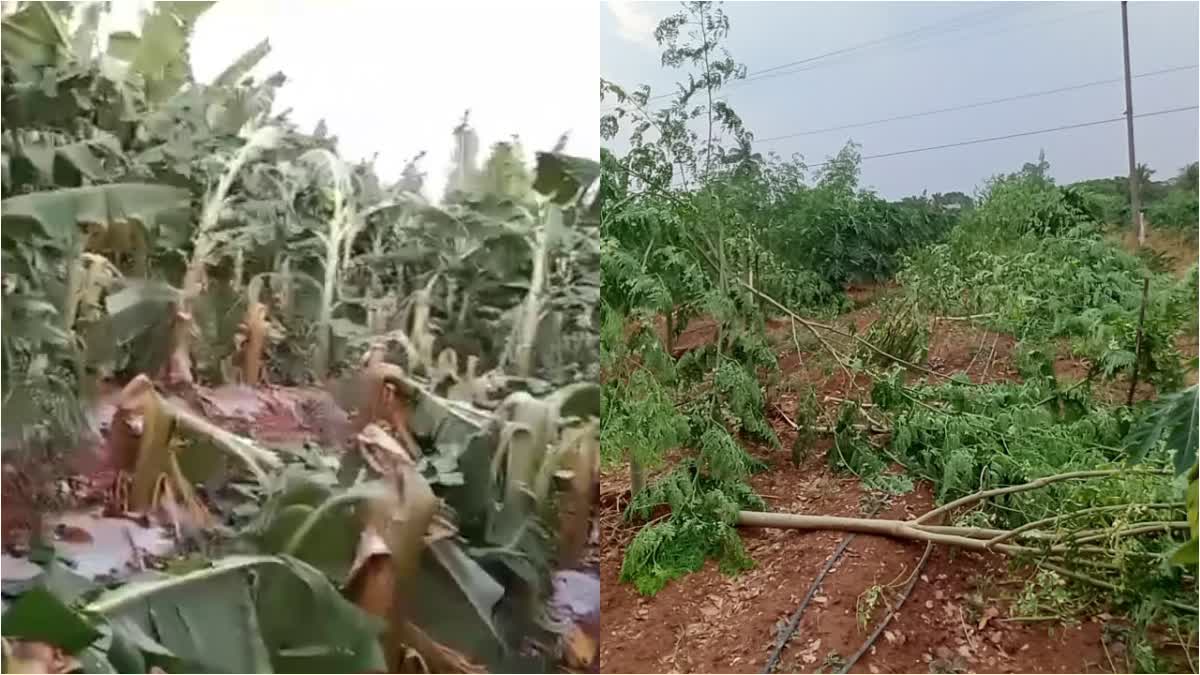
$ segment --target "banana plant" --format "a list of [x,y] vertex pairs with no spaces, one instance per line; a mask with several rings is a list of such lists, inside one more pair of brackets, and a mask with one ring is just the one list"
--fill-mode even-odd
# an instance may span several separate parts
[[68,571],[60,571],[52,581],[22,595],[3,615],[4,640],[36,641],[57,647],[74,657],[88,672],[252,672],[387,672],[379,638],[384,626],[343,597],[319,570],[293,557],[260,555],[225,557],[193,572],[177,576],[149,573],[148,578],[107,592]]
[[[408,412],[365,404],[367,426],[342,461],[344,488],[314,486],[311,479],[295,478],[289,490],[264,511],[258,531],[279,547],[290,541],[295,548],[264,549],[289,551],[340,579],[349,565],[348,587],[360,603],[391,622],[393,632],[418,641],[422,658],[439,672],[459,672],[475,662],[493,670],[514,668],[520,662],[519,647],[524,638],[552,641],[562,628],[545,610],[551,588],[550,568],[557,560],[575,560],[586,537],[586,523],[598,462],[596,420],[599,415],[599,387],[581,382],[539,399],[520,391],[501,402],[492,413],[440,397],[393,365],[380,364],[365,384],[370,391],[359,402],[376,400],[381,389],[392,386],[398,394],[391,398]],[[371,420],[405,421],[413,440],[401,443],[373,424]],[[404,523],[427,523],[400,536],[388,529]],[[418,495],[435,496],[439,504],[431,515]],[[396,596],[385,603],[367,593],[372,587]],[[339,509],[352,501],[369,506],[353,515]],[[357,533],[358,549],[344,539],[345,532]],[[335,546],[315,547],[304,542],[310,541],[338,542]],[[371,518],[374,508],[393,515],[389,518]],[[367,482],[353,482],[362,471],[371,476]],[[393,564],[369,563],[383,555]]]
[[49,2],[30,2],[13,14],[3,18],[3,54],[6,59],[24,64],[61,66],[75,62],[86,67],[96,62],[104,76],[123,86],[142,89],[149,101],[163,101],[192,79],[187,47],[196,20],[215,2],[154,2],[152,10],[143,14],[138,34],[124,31],[98,35],[101,13],[106,10],[102,2],[75,3],[79,18],[77,30],[72,35],[65,20]]
[[299,162],[313,167],[317,173],[317,180],[324,183],[323,193],[331,206],[332,212],[327,221],[327,231],[313,233],[324,247],[323,266],[324,270],[318,322],[318,334],[314,370],[319,378],[324,378],[328,372],[332,337],[331,328],[339,271],[343,263],[345,246],[352,236],[357,223],[354,187],[349,169],[341,159],[328,150],[318,149],[307,152],[299,158]]
[[171,357],[167,365],[165,374],[168,381],[189,383],[193,381],[190,350],[190,339],[195,325],[192,320],[192,302],[204,290],[208,266],[217,263],[224,252],[221,247],[225,240],[216,229],[233,183],[244,166],[261,151],[275,147],[282,134],[280,127],[265,125],[249,133],[244,143],[226,165],[219,181],[205,196],[200,218],[193,235],[193,250],[185,274],[176,313],[173,322]]
[[[4,304],[17,310],[5,324],[4,361],[6,411],[13,414],[9,422],[34,426],[40,423],[46,412],[31,404],[47,396],[30,396],[28,387],[44,388],[56,382],[49,393],[51,407],[61,412],[78,408],[86,357],[84,341],[76,321],[81,305],[98,305],[100,292],[119,276],[110,261],[86,250],[90,236],[120,227],[151,225],[164,213],[188,207],[188,192],[168,186],[141,184],[112,184],[29,193],[1,201],[5,271],[12,283],[5,285]],[[57,355],[68,359],[75,374],[67,381],[50,377],[55,365],[48,362]],[[25,322],[52,319],[33,331]],[[77,424],[59,425],[64,431],[73,432]],[[74,415],[59,415],[50,416],[68,422]],[[42,364],[33,372],[24,365]]]
[[568,235],[566,231],[567,222],[578,226],[582,215],[591,205],[586,197],[600,173],[599,164],[592,161],[554,153],[538,153],[538,174],[531,187],[538,195],[539,222],[532,230],[533,267],[520,321],[514,331],[516,374],[525,377],[533,376],[534,367],[534,346],[546,303],[545,290],[552,253],[561,246]]
[[313,182],[321,186],[321,194],[331,210],[326,219],[327,230],[312,233],[323,249],[322,261],[323,277],[317,328],[318,332],[314,371],[318,378],[323,379],[329,372],[332,350],[334,311],[338,306],[338,294],[343,270],[350,267],[354,241],[371,215],[406,204],[406,199],[384,199],[377,203],[362,205],[359,187],[346,163],[330,150],[319,148],[305,152],[296,162],[313,170]]

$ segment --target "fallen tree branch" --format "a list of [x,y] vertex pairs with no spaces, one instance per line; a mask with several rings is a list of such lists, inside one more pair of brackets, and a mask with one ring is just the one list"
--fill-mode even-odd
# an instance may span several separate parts
[[810,530],[835,530],[944,544],[981,552],[993,550],[1015,555],[1024,554],[1107,553],[1108,549],[1101,547],[1082,547],[1065,544],[1057,544],[1049,546],[1033,546],[1010,544],[989,544],[988,540],[969,537],[953,532],[954,528],[933,528],[917,525],[917,521],[888,520],[865,518],[743,511],[739,511],[737,525],[745,527],[768,527]]
[[[1131,505],[1123,504],[1087,508],[1034,521],[1008,531],[1001,531],[993,537],[990,543],[1000,543],[1026,532],[1049,524],[1053,524],[1066,519],[1097,513],[1119,510],[1129,509]],[[1174,502],[1172,503],[1161,503],[1145,505],[1145,508],[1180,508],[1186,506],[1185,502]]]
[[964,497],[930,511],[915,520],[913,524],[919,524],[946,512],[996,496],[1035,489],[1058,481],[1110,476],[1129,473],[1129,469],[1113,469],[1111,470],[1096,470],[1072,472],[1043,477],[1023,484],[993,489],[975,493]]
[[875,403],[867,403],[861,402],[851,399],[828,395],[823,398],[823,402],[832,402],[843,403],[850,402],[855,404],[861,408],[871,408],[878,407]]
[[[1115,584],[1081,573],[1071,570],[1050,562],[1041,562],[1040,566],[1067,577],[1115,592],[1120,592],[1121,588]],[[1193,604],[1187,604],[1169,600],[1162,600],[1163,604],[1195,614],[1200,612],[1200,608]]]
[[913,370],[940,377],[952,382],[969,386],[982,386],[982,383],[973,382],[953,379],[953,376],[944,374],[918,365],[887,352],[862,337],[831,325],[806,319],[800,316],[786,307],[770,296],[747,283],[739,280],[740,284],[801,324],[817,337],[839,364],[846,368],[841,359],[839,353],[835,350],[817,333],[816,329],[826,330],[839,335],[850,338],[880,355]]
[[[788,422],[791,427],[796,430],[805,429],[820,434],[835,434],[839,431],[836,426],[820,425],[800,425],[785,418],[785,422]],[[858,431],[873,434],[886,434],[891,433],[891,430],[883,427],[878,427],[871,425],[854,423],[846,427]]]
[[1068,540],[1073,544],[1076,544],[1125,536],[1148,533],[1190,529],[1190,524],[1186,521],[1159,521],[1155,522],[1138,523],[1133,527],[1117,530],[1107,530]]
[[996,311],[995,312],[984,313],[965,316],[940,316],[934,317],[934,321],[969,321],[981,318],[989,318],[997,315]]
[[[926,525],[925,521],[948,514],[952,510],[996,496],[1035,489],[1064,480],[1104,477],[1131,473],[1128,469],[1081,471],[1047,476],[1023,484],[982,491],[969,495],[909,520],[880,519],[818,515],[739,511],[735,525],[745,527],[770,527],[811,530],[836,530],[949,545],[980,552],[997,551],[1011,555],[1027,554],[1041,556],[1039,563],[1058,572],[1062,568],[1057,563],[1081,564],[1108,570],[1119,570],[1120,566],[1107,561],[1082,558],[1078,554],[1113,555],[1113,550],[1100,546],[1079,546],[1086,542],[1147,533],[1189,529],[1187,521],[1158,521],[1128,524],[1127,526],[1073,531],[1064,534],[1034,529],[1039,525],[1053,524],[1062,519],[1123,508],[1164,508],[1180,505],[1170,503],[1130,504],[1081,510],[1041,520],[1014,530],[1000,530],[987,528]],[[1115,585],[1088,575],[1067,570],[1069,576],[1113,590],[1121,590]],[[1002,543],[1017,537],[1040,540],[1036,546]],[[1196,608],[1180,603],[1167,602],[1170,606],[1197,612]],[[1158,557],[1155,552],[1141,552],[1136,555]],[[1135,473],[1160,473],[1139,470]]]

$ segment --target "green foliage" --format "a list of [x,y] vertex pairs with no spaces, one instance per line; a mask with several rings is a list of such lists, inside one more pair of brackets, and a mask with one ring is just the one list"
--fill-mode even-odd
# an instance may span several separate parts
[[[1150,227],[1164,228],[1193,236],[1197,229],[1198,213],[1197,163],[1193,162],[1180,170],[1177,176],[1166,181],[1154,181],[1150,178],[1155,172],[1144,165],[1139,165],[1136,176],[1139,182],[1140,198],[1147,222]],[[1086,180],[1075,183],[1070,187],[1077,189],[1099,206],[1104,224],[1126,227],[1131,226],[1129,179],[1126,175],[1111,178]]]
[[[322,122],[311,135],[271,109],[283,75],[257,82],[245,76],[270,50],[265,40],[246,52],[209,85],[191,81],[186,48],[196,18],[210,3],[161,3],[143,17],[139,34],[98,35],[102,5],[89,7],[78,36],[67,36],[47,3],[32,2],[4,18],[4,54],[4,302],[17,339],[5,341],[4,392],[7,403],[20,385],[55,403],[42,414],[79,406],[69,393],[92,387],[98,378],[162,371],[170,351],[170,303],[186,300],[199,336],[191,350],[196,373],[207,382],[235,379],[239,327],[251,302],[263,302],[270,323],[265,365],[277,383],[305,383],[330,359],[336,368],[355,360],[367,346],[412,332],[416,292],[429,290],[423,331],[434,339],[427,362],[449,345],[463,357],[476,356],[481,372],[512,360],[520,320],[535,303],[539,319],[529,331],[534,375],[561,383],[598,374],[596,335],[600,278],[598,214],[590,194],[600,167],[593,161],[552,152],[538,153],[536,173],[527,172],[519,145],[498,144],[480,168],[473,153],[459,152],[459,171],[472,177],[442,206],[429,205],[421,194],[423,178],[413,159],[396,184],[383,185],[370,163],[343,163]],[[538,241],[544,242],[542,280],[531,284]],[[184,289],[189,263],[207,283]],[[474,136],[465,120],[455,132],[465,148]],[[105,271],[76,274],[80,263],[98,260]],[[51,319],[36,330],[18,327],[29,316]],[[526,301],[533,286],[541,286],[536,303]],[[66,302],[76,293],[85,297],[78,305]],[[406,362],[413,371],[432,364]]]
[[[283,75],[257,82],[246,75],[270,50],[265,41],[254,46],[209,84],[194,82],[186,56],[194,22],[212,3],[155,3],[135,33],[98,34],[104,3],[79,3],[80,32],[69,36],[54,4],[31,2],[4,16],[3,81],[3,411],[22,444],[65,447],[85,426],[79,399],[101,379],[163,372],[175,319],[191,315],[195,372],[207,385],[237,380],[239,325],[255,302],[268,310],[266,361],[274,384],[299,384],[355,363],[365,348],[400,343],[406,372],[430,376],[436,355],[477,357],[448,376],[460,390],[484,390],[474,379],[484,370],[504,371],[531,354],[516,386],[533,391],[599,375],[600,243],[596,161],[552,151],[538,153],[532,172],[518,143],[498,143],[485,158],[476,157],[478,141],[465,119],[454,131],[459,143],[453,189],[437,205],[424,198],[417,156],[394,184],[383,184],[370,163],[345,162],[322,122],[309,134],[272,109]],[[411,418],[424,453],[416,468],[442,499],[443,528],[461,528],[429,545],[406,615],[434,637],[498,669],[511,669],[522,639],[549,644],[556,628],[545,613],[551,585],[556,487],[577,450],[558,435],[593,429],[535,413],[553,405],[545,401],[506,401],[495,417],[429,396]],[[307,499],[272,501],[244,545],[275,554],[287,551],[298,525],[308,522],[314,537],[287,555],[221,560],[197,574],[124,587],[86,606],[97,627],[86,666],[144,673],[149,660],[173,670],[382,672],[376,624],[340,595],[358,542],[359,514],[340,506],[313,522],[331,488]],[[602,396],[586,388],[565,404],[595,416]],[[33,618],[56,629],[71,628],[67,615],[35,611]],[[361,467],[348,464],[342,478],[351,484]],[[528,418],[548,420],[549,432]]]
[[912,492],[914,488],[914,484],[912,478],[906,474],[878,473],[867,478],[865,485],[870,489],[875,490],[892,495],[903,495]]
[[[1043,341],[1060,337],[1070,338],[1073,354],[1091,360],[1092,375],[1111,377],[1128,371],[1133,365],[1143,277],[1150,273],[1139,259],[1104,240],[1093,220],[1058,188],[1027,177],[998,179],[979,204],[943,242],[914,253],[898,277],[908,295],[928,310],[951,314],[988,314],[983,323],[1026,340]],[[1164,386],[1176,386],[1183,372],[1173,338],[1183,327],[1196,321],[1196,299],[1190,284],[1165,275],[1152,275],[1139,373]]]
[[[1041,477],[1069,472],[1119,467],[1127,455],[1123,450],[1130,412],[1097,405],[1085,391],[1055,392],[1053,379],[965,388],[951,384],[907,387],[894,378],[878,382],[872,397],[891,418],[893,433],[889,449],[917,476],[932,482],[942,503],[984,490],[1025,483]],[[1167,450],[1156,443],[1143,454],[1143,468],[1096,480],[1056,482],[1038,489],[992,498],[968,515],[969,525],[1006,529],[1094,506],[1117,509],[1072,517],[1070,527],[1108,531],[1162,514],[1162,520],[1178,520],[1183,510],[1175,505],[1148,509],[1147,504],[1172,504],[1178,497],[1178,483],[1160,470],[1174,461]],[[1115,548],[1115,566],[1107,578],[1121,589],[1114,598],[1134,608],[1146,603],[1162,610],[1161,599],[1182,599],[1178,573],[1160,564],[1180,543],[1167,535],[1145,538],[1123,537],[1105,541]],[[1034,593],[1031,602],[1047,595]]]
[[[961,194],[913,196],[892,204],[859,186],[861,155],[852,143],[811,174],[802,161],[759,156],[741,120],[719,98],[720,87],[743,72],[722,47],[729,20],[714,4],[690,3],[658,26],[664,66],[696,69],[666,105],[652,110],[650,87],[629,90],[602,80],[601,98],[616,101],[599,123],[605,140],[625,132],[629,153],[602,153],[604,313],[605,424],[653,432],[639,441],[656,456],[671,442],[683,446],[679,466],[634,496],[628,516],[650,520],[627,549],[621,577],[646,594],[703,565],[707,556],[725,559],[735,538],[724,514],[756,464],[738,442],[743,436],[779,446],[766,416],[761,384],[779,368],[763,336],[770,308],[750,287],[799,312],[843,309],[845,284],[897,278],[905,288],[865,340],[908,361],[922,363],[929,345],[929,315],[978,315],[990,328],[1016,336],[1018,365],[1025,383],[966,387],[955,384],[907,386],[900,367],[877,379],[872,396],[893,429],[887,449],[864,431],[863,411],[849,404],[840,413],[827,459],[835,469],[853,472],[875,493],[903,494],[919,479],[930,480],[941,503],[985,489],[1012,485],[1067,471],[1119,466],[1132,411],[1101,407],[1091,398],[1090,380],[1127,374],[1134,366],[1163,392],[1179,385],[1184,371],[1174,341],[1183,328],[1196,325],[1196,283],[1151,273],[1145,262],[1104,241],[1102,227],[1128,206],[1115,181],[1056,187],[1044,156],[988,183],[975,201]],[[1012,527],[1087,507],[1171,502],[1175,488],[1165,476],[1134,471],[1099,482],[1064,482],[991,500],[967,516],[980,527]],[[1111,538],[1117,567],[1102,574],[1119,586],[1118,600],[1140,607],[1179,596],[1181,574],[1160,564],[1177,542],[1168,536]],[[1087,383],[1061,390],[1054,376],[1054,349],[1062,338],[1091,366]],[[673,364],[676,336],[698,316],[715,339],[690,348]],[[1127,512],[1096,512],[1076,525],[1105,532],[1146,512],[1132,505]],[[1166,196],[1144,166],[1138,175],[1150,205]],[[1143,278],[1152,279],[1140,351],[1136,347]],[[665,318],[665,336],[651,339],[641,325]],[[815,401],[797,412],[802,427],[817,420]],[[852,360],[856,369],[882,364],[872,351]],[[1155,469],[1167,464],[1160,447],[1145,455]],[[907,474],[888,473],[889,459],[905,464]],[[686,438],[676,426],[681,410],[688,423]]]
[[1171,562],[1178,565],[1187,565],[1196,566],[1200,560],[1200,530],[1198,530],[1198,510],[1200,510],[1200,482],[1198,482],[1198,465],[1194,463],[1187,477],[1187,515],[1191,536],[1189,540],[1182,543],[1171,555]]
[[1125,442],[1130,449],[1129,458],[1130,462],[1139,462],[1154,453],[1162,444],[1172,455],[1176,474],[1183,474],[1196,462],[1200,417],[1200,402],[1197,395],[1197,384],[1186,389],[1166,395],[1144,406],[1142,412],[1134,421]]
[[657,593],[671,580],[701,569],[706,559],[715,557],[722,572],[731,574],[750,568],[752,564],[733,525],[739,509],[763,510],[763,502],[743,483],[721,481],[707,477],[692,464],[685,462],[634,498],[629,507],[631,516],[647,519],[658,506],[670,508],[668,519],[649,524],[638,532],[626,551],[620,574],[621,581],[633,583],[640,593],[650,595]]
[[687,418],[678,411],[670,394],[646,368],[635,370],[628,380],[617,385],[606,383],[603,394],[604,408],[601,431],[601,445],[603,455],[607,461],[615,461],[628,453],[644,465],[652,466],[661,461],[662,452],[682,445],[689,436]]
[[1140,416],[1134,421],[1125,440],[1130,450],[1129,457],[1130,462],[1140,462],[1163,451],[1171,453],[1176,475],[1185,476],[1187,516],[1191,537],[1176,548],[1170,558],[1172,563],[1179,565],[1196,565],[1200,543],[1197,526],[1198,492],[1198,474],[1197,453],[1200,406],[1197,396],[1198,387],[1194,385],[1185,390],[1167,395],[1142,408]]
[[[792,302],[815,303],[831,293],[815,273],[792,269],[761,237],[752,211],[769,182],[763,158],[751,150],[751,136],[733,110],[713,95],[721,86],[745,73],[721,45],[730,25],[719,5],[696,2],[663,20],[656,31],[665,66],[699,69],[663,109],[647,110],[648,88],[630,92],[610,82],[601,81],[602,97],[615,97],[618,107],[601,119],[602,134],[609,139],[625,124],[633,146],[624,158],[602,152],[603,350],[606,446],[618,439],[635,464],[677,444],[691,451],[675,469],[635,495],[628,514],[646,518],[655,504],[670,507],[669,519],[645,526],[627,551],[621,577],[646,593],[657,592],[668,580],[699,568],[707,557],[719,557],[723,569],[732,573],[750,564],[732,527],[738,505],[761,504],[744,481],[759,464],[740,446],[743,435],[779,447],[779,441],[765,417],[760,369],[775,369],[775,358],[764,338],[764,323],[758,300],[742,284],[765,288]],[[691,349],[678,363],[673,363],[673,340],[696,315],[716,323],[716,341]],[[659,315],[665,319],[665,341],[647,340],[644,325]],[[692,122],[705,122],[706,135],[700,136]],[[635,316],[633,331],[625,324]]]
[[[4,615],[4,634],[48,643],[80,655],[91,672],[144,672],[150,668],[237,672],[314,672],[387,668],[377,637],[383,626],[350,602],[316,569],[286,556],[229,557],[210,567],[179,576],[153,575],[152,579],[97,594],[98,588],[75,598],[62,598],[45,590],[24,594]],[[211,649],[212,644],[223,644],[223,649]],[[298,604],[308,610],[296,613]]]
[[724,360],[717,368],[714,374],[713,386],[720,398],[725,420],[724,426],[734,433],[743,432],[749,436],[764,441],[776,448],[780,447],[780,441],[766,419],[764,413],[765,405],[762,389],[754,374],[744,366],[732,360]]
[[870,192],[858,189],[858,175],[861,157],[856,146],[848,145],[822,169],[813,187],[800,186],[769,201],[758,219],[760,240],[765,248],[774,252],[790,269],[812,271],[824,283],[816,289],[839,289],[848,281],[885,280],[899,269],[902,253],[941,238],[955,218],[942,207],[923,199],[897,204],[889,203]]
[[[880,303],[880,319],[871,324],[864,338],[883,352],[912,363],[921,363],[925,361],[930,334],[928,317],[920,312],[918,303],[910,298],[902,298],[897,301],[886,300]],[[892,365],[893,360],[877,352],[860,345],[859,357],[865,361],[886,367]]]
[[1200,227],[1200,193],[1193,189],[1173,189],[1161,200],[1149,205],[1146,210],[1146,219],[1151,227],[1155,226],[1178,231],[1190,235],[1194,238],[1197,231]]
[[1055,187],[1051,181],[1035,175],[1017,174],[993,179],[980,196],[979,205],[962,224],[962,229],[971,232],[978,242],[997,242],[1008,241],[1030,234],[1045,236],[1062,235],[1086,223],[1097,224],[1101,216],[1098,206],[1089,202],[1084,193],[1074,189]]

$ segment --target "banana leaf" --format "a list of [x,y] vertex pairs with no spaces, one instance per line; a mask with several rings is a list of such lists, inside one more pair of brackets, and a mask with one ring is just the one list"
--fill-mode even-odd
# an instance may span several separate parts
[[65,22],[51,7],[51,2],[32,2],[11,15],[3,18],[1,43],[5,60],[33,65],[56,65],[69,55],[71,42]]
[[70,603],[41,586],[25,594],[3,614],[4,636],[46,642],[76,655],[87,650],[92,667],[112,672],[142,672],[153,666],[176,672],[364,672],[386,668],[377,638],[383,626],[344,598],[317,569],[288,556],[234,556],[215,562],[211,567],[180,576],[161,575],[151,580],[134,582],[104,594],[84,606]]
[[600,164],[591,159],[581,158],[555,152],[538,152],[537,157],[536,179],[533,185],[534,190],[550,197],[556,203],[564,205],[578,198],[599,178],[601,170]]
[[135,220],[146,225],[153,224],[160,213],[187,206],[191,196],[186,190],[160,185],[136,183],[125,183],[73,188],[33,193],[11,197],[0,202],[4,228],[16,227],[26,231],[30,230],[64,244],[74,241],[81,231],[80,224],[85,223],[107,224],[118,220]]

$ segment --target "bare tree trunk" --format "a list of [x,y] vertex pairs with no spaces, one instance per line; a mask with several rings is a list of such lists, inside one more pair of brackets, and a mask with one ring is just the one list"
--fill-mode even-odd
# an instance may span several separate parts
[[674,348],[675,316],[674,318],[675,309],[673,307],[667,311],[665,316],[666,320],[666,326],[665,345],[666,351],[669,356],[673,356]]
[[645,486],[645,474],[643,465],[631,452],[630,455],[631,499],[641,493]]
[[1141,303],[1135,341],[1135,360],[1133,364],[1130,383],[1127,398],[1126,406],[1132,406],[1139,375],[1139,369],[1142,353],[1143,332],[1150,279],[1148,275],[1144,279],[1141,299]]

